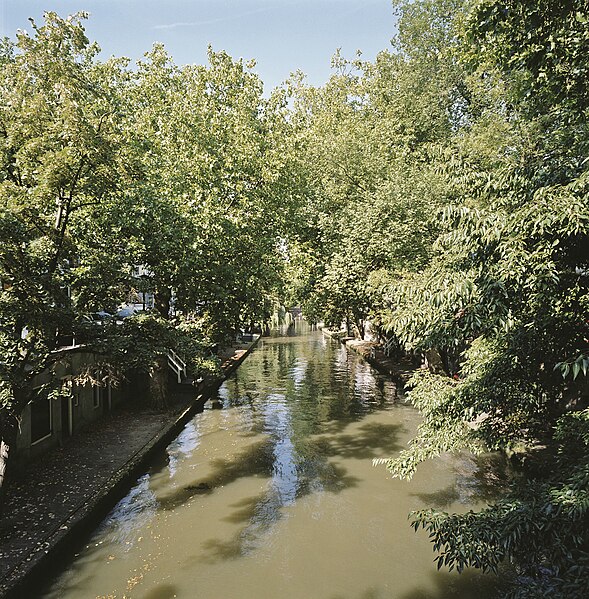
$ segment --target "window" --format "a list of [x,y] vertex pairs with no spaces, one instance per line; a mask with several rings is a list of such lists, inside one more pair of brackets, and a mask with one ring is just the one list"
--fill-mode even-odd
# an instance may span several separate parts
[[38,398],[30,403],[31,409],[31,444],[37,443],[51,436],[52,432],[52,411],[51,400],[46,397],[42,398]]

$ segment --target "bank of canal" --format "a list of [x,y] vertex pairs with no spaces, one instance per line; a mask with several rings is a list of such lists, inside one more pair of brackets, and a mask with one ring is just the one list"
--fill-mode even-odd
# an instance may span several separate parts
[[167,455],[142,476],[129,494],[117,505],[66,571],[38,596],[53,598],[125,597],[146,599],[191,598],[444,599],[490,598],[495,580],[475,572],[458,575],[437,571],[428,537],[411,529],[406,515],[412,510],[432,506],[461,512],[480,504],[489,495],[480,463],[469,457],[450,457],[423,464],[412,482],[393,480],[384,468],[372,467],[372,458],[389,457],[404,447],[416,428],[420,416],[399,397],[395,385],[340,344],[316,332],[264,340],[220,390],[217,398],[189,423],[167,449]]

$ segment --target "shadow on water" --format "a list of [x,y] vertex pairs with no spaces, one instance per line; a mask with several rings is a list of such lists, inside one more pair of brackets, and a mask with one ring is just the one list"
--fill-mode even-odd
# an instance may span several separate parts
[[202,553],[198,556],[192,556],[185,561],[182,568],[189,569],[199,563],[206,563],[210,564],[237,559],[250,553],[264,544],[264,536],[281,517],[282,501],[274,492],[264,493],[241,500],[230,507],[237,508],[230,514],[220,520],[238,524],[247,524],[244,528],[235,533],[228,541],[214,538],[203,541],[201,545]]
[[[360,595],[353,599],[382,599],[383,595],[376,587],[368,589]],[[331,597],[328,599],[352,599],[348,596],[345,596],[340,594]]]
[[428,507],[439,509],[443,509],[460,500],[460,493],[456,484],[452,484],[433,493],[414,493],[410,495],[418,498]]
[[159,495],[157,499],[158,509],[168,511],[187,503],[195,496],[213,494],[217,488],[221,488],[243,478],[264,477],[270,480],[273,473],[284,478],[291,478],[295,494],[298,498],[320,489],[331,492],[337,492],[357,485],[360,480],[348,475],[345,468],[327,462],[327,458],[336,456],[351,457],[372,457],[375,447],[384,447],[387,451],[394,446],[389,438],[380,438],[380,444],[376,443],[377,435],[383,434],[383,429],[378,426],[366,425],[365,429],[370,429],[372,433],[356,438],[350,435],[342,435],[332,440],[325,439],[309,445],[308,451],[302,451],[305,459],[295,466],[295,471],[291,474],[276,470],[274,446],[270,439],[261,440],[247,448],[239,455],[230,459],[217,459],[210,462],[213,469],[210,475],[205,478],[196,479],[189,484],[165,495]]
[[496,499],[501,490],[507,490],[511,475],[504,457],[498,454],[488,454],[480,456],[468,456],[462,453],[458,466],[454,468],[456,475],[454,483],[433,493],[414,493],[413,496],[417,497],[427,506],[439,509],[443,509],[455,502],[467,504],[483,502],[490,503]]
[[177,586],[169,584],[160,584],[146,594],[142,595],[143,599],[172,599],[177,597],[179,590]]
[[[199,562],[211,564],[229,560],[234,560],[249,554],[264,545],[266,535],[271,529],[284,515],[283,508],[292,504],[293,498],[288,491],[284,494],[284,484],[274,479],[269,479],[267,489],[262,493],[239,501],[229,506],[233,511],[219,519],[235,524],[243,524],[244,528],[235,533],[230,540],[210,539],[202,542],[203,553],[197,558],[189,558],[184,567],[190,568]],[[294,495],[298,499],[303,496],[319,491],[338,493],[348,488],[357,486],[360,481],[355,477],[348,475],[346,469],[332,464],[313,462],[313,466],[309,466],[310,462],[306,462],[306,466],[296,473],[292,482]]]
[[[271,491],[242,501],[231,506],[239,508],[224,520],[234,521],[238,519],[247,524],[244,528],[235,533],[228,541],[215,538],[209,539],[202,542],[203,553],[197,560],[211,564],[236,559],[250,554],[266,544],[266,535],[271,529],[283,516],[282,511],[283,503],[279,495]],[[193,557],[188,562],[193,563]]]
[[235,524],[249,523],[255,515],[257,507],[266,499],[266,493],[261,493],[251,497],[246,498],[234,503],[229,507],[236,508],[227,516],[220,518],[223,521]]
[[241,533],[236,535],[228,541],[223,541],[219,539],[211,539],[202,543],[203,555],[197,558],[189,558],[182,566],[183,569],[191,570],[195,564],[201,563],[212,564],[225,561],[234,560],[239,558],[246,554],[243,547],[243,537]]
[[398,599],[493,599],[497,596],[498,586],[498,579],[473,570],[460,574],[444,572],[436,572],[432,577],[436,588],[432,589],[418,588],[402,595],[392,594],[391,589],[380,589],[376,587],[371,587],[358,595],[336,594],[329,597],[329,599],[383,599],[391,597]]
[[209,494],[214,492],[216,488],[222,487],[236,481],[241,478],[246,478],[263,475],[269,476],[273,463],[272,444],[270,439],[263,439],[247,447],[238,455],[229,459],[218,459],[211,461],[212,472],[206,479],[200,478],[183,487],[165,495],[158,496],[159,510],[172,510],[186,503],[196,495]]
[[330,430],[330,436],[323,437],[314,442],[318,452],[330,457],[337,456],[362,460],[391,455],[405,447],[398,442],[399,434],[405,432],[405,426],[398,424],[389,424],[374,422],[370,422],[359,426],[353,434],[333,434]]
[[458,574],[441,571],[431,575],[435,585],[435,590],[429,590],[418,588],[399,597],[399,599],[491,599],[497,596],[498,586],[498,580],[495,576],[485,575],[475,570],[469,570]]

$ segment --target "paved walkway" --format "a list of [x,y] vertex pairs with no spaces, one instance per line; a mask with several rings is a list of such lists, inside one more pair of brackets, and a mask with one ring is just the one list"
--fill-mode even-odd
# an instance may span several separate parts
[[[147,412],[127,405],[94,424],[90,429],[73,437],[61,448],[53,450],[27,467],[12,474],[7,491],[4,517],[0,521],[0,597],[29,597],[20,585],[46,569],[54,554],[67,544],[71,545],[80,534],[104,515],[126,491],[140,470],[145,467],[153,452],[162,450],[206,399],[203,395],[199,402],[179,400],[172,411],[164,413]],[[245,346],[232,349],[222,354],[224,378],[235,369],[254,345],[255,341]]]
[[60,530],[66,532],[76,514],[82,514],[89,498],[97,496],[106,489],[114,475],[125,467],[132,457],[139,452],[169,424],[170,414],[150,414],[121,409],[97,423],[89,430],[75,436],[63,447],[50,452],[24,470],[13,472],[7,492],[4,516],[0,522],[0,595],[23,575],[29,564],[33,563],[52,546]]

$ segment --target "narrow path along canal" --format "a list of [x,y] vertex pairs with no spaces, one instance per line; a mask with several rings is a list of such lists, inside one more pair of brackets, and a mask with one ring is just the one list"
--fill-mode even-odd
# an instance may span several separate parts
[[393,480],[384,467],[372,467],[373,458],[392,456],[405,446],[420,421],[416,411],[404,403],[390,380],[376,373],[356,355],[316,331],[264,339],[201,414],[195,416],[162,457],[107,517],[83,550],[41,596],[61,599],[103,597],[154,599],[182,598],[271,599],[483,599],[491,596],[494,580],[473,571],[460,575],[436,570],[432,548],[425,532],[415,533],[408,522],[409,511],[432,506],[453,511],[464,511],[482,505],[489,492],[483,474],[488,465],[468,457],[446,457],[423,464],[412,482]]

